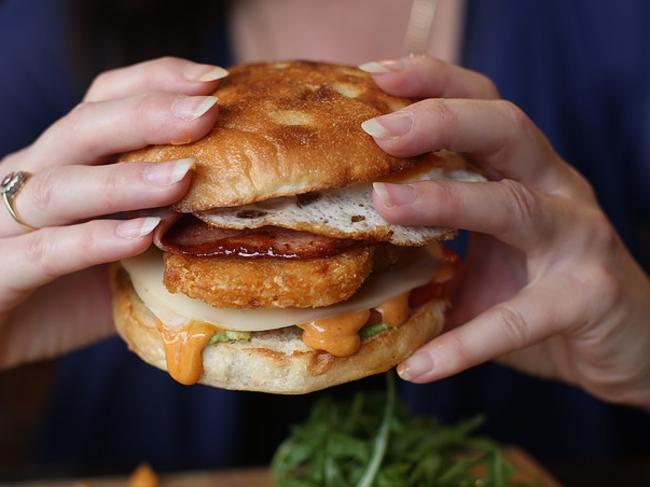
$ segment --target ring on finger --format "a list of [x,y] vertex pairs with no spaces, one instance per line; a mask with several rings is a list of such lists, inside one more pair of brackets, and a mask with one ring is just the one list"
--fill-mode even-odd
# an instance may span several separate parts
[[32,175],[33,174],[25,171],[18,171],[7,174],[0,183],[0,192],[6,208],[10,215],[17,223],[30,230],[37,230],[37,228],[24,221],[20,216],[15,207],[15,202],[17,197],[21,190]]

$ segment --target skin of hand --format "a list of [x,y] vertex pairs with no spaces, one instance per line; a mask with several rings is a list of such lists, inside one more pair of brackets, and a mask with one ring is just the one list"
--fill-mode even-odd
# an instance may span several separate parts
[[0,369],[43,358],[52,357],[93,342],[114,333],[106,264],[141,253],[151,245],[153,231],[160,221],[160,216],[142,216],[123,221],[110,216],[119,212],[134,212],[167,206],[179,200],[189,189],[193,160],[132,164],[110,163],[112,155],[153,144],[184,143],[203,137],[213,126],[217,116],[217,99],[211,95],[219,80],[228,74],[224,69],[175,58],[163,58],[100,74],[91,85],[82,103],[51,126],[30,146],[7,156],[0,163],[2,174],[20,170],[34,173],[16,197],[15,206],[22,219],[39,230],[31,231],[13,221],[4,207],[0,208],[0,263],[4,273],[0,284]]
[[468,183],[437,180],[410,184],[375,183],[373,200],[378,211],[389,221],[397,224],[447,226],[472,231],[468,254],[455,288],[447,331],[418,350],[397,369],[403,379],[418,383],[433,382],[489,360],[497,360],[538,376],[559,379],[581,387],[603,400],[645,407],[650,406],[650,285],[647,275],[634,260],[601,209],[589,184],[575,169],[561,159],[535,124],[513,103],[500,99],[495,84],[480,74],[427,57],[412,56],[404,59],[364,64],[361,68],[372,73],[379,86],[390,94],[423,99],[402,110],[364,122],[362,126],[385,151],[396,156],[411,156],[445,148],[464,153],[485,171],[489,182]]

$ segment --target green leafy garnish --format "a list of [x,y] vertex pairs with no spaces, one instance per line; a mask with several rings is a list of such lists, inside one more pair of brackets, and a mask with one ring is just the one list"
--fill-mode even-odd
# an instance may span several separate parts
[[213,345],[219,343],[231,342],[236,341],[249,341],[251,338],[251,332],[246,332],[230,330],[222,330],[215,334],[209,341],[209,345]]
[[385,331],[388,331],[391,327],[384,323],[376,323],[378,324],[368,325],[361,329],[359,333],[362,340],[365,340],[373,337]]
[[529,484],[513,481],[514,470],[507,460],[502,447],[494,441],[472,435],[484,420],[480,416],[453,426],[442,425],[433,419],[413,416],[402,403],[397,401],[392,376],[389,375],[387,393],[358,393],[353,399],[340,403],[326,397],[316,402],[307,421],[293,427],[290,437],[281,444],[272,460],[273,485],[285,487],[417,487],[423,486],[462,487],[528,487]]
[[394,381],[393,376],[389,373],[387,383],[388,391],[386,404],[382,421],[375,438],[372,451],[372,455],[360,481],[357,483],[357,487],[372,487],[377,476],[386,452],[389,438],[391,422],[393,417],[395,400]]

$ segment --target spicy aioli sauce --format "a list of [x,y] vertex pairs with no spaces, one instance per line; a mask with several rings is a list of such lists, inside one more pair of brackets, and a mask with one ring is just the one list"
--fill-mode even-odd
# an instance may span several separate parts
[[200,378],[203,373],[203,360],[202,353],[212,337],[217,333],[218,329],[211,324],[199,321],[190,321],[181,328],[176,330],[171,330],[165,327],[162,323],[158,322],[158,328],[164,343],[166,357],[167,369],[171,377],[180,383],[186,385],[195,384]]
[[[358,332],[368,323],[371,315],[371,310],[363,310],[314,321],[299,325],[304,331],[302,338],[304,343],[311,348],[325,351],[335,356],[342,357],[351,355],[357,352],[361,346],[361,339]],[[408,292],[390,299],[376,309],[382,316],[382,321],[390,326],[399,326],[405,323],[410,315],[409,298]]]
[[[431,282],[407,292],[392,298],[375,308],[382,315],[382,322],[389,326],[396,327],[400,326],[407,322],[410,316],[412,308],[416,308],[436,298],[447,298],[450,282],[456,274],[459,264],[459,259],[456,254],[443,246],[432,246],[431,252],[442,262]],[[302,338],[305,344],[312,348],[325,351],[335,356],[342,357],[351,355],[357,352],[361,346],[361,339],[358,332],[368,323],[372,310],[365,310],[313,321],[305,324],[297,325],[304,330]]]
[[298,326],[304,330],[302,337],[304,343],[308,346],[314,349],[326,351],[332,355],[340,357],[352,355],[358,351],[361,346],[361,339],[358,332],[367,322],[370,316],[370,310],[362,310],[319,320],[315,320]]
[[410,292],[407,292],[392,298],[376,308],[378,312],[382,315],[382,320],[386,325],[393,326],[400,326],[408,320],[410,314],[409,297]]

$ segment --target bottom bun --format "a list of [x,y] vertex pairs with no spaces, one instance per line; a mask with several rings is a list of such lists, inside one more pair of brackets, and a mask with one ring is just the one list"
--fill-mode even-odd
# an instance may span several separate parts
[[[296,326],[277,330],[253,333],[251,340],[222,343],[206,347],[203,353],[203,374],[198,381],[203,384],[227,389],[257,391],[280,394],[303,394],[387,371],[408,357],[419,347],[440,333],[443,327],[446,301],[437,299],[417,308],[405,324],[365,340],[360,350],[353,355],[346,357],[335,357],[327,353],[306,347],[301,338],[302,331]],[[137,295],[126,272],[117,264],[112,268],[113,310],[117,331],[127,343],[130,349],[148,363],[163,370],[167,369],[163,342],[156,325],[158,320]]]

